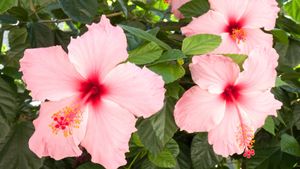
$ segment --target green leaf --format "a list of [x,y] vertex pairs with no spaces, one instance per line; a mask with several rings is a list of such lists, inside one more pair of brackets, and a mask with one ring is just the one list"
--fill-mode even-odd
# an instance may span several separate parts
[[220,45],[221,41],[221,37],[216,35],[204,34],[198,34],[200,35],[196,35],[189,37],[188,37],[183,40],[182,50],[185,55],[195,55],[204,54],[212,51],[218,47]]
[[53,32],[47,25],[40,23],[33,23],[29,25],[30,31],[30,35],[31,46],[34,47],[44,47],[53,46],[55,43],[55,36]]
[[154,72],[162,76],[166,84],[173,82],[180,78],[184,76],[185,72],[185,70],[180,64],[176,62],[177,63],[169,62],[163,62],[165,63],[160,63],[153,65],[149,66],[148,68]]
[[17,18],[16,18],[13,16],[5,14],[1,15],[0,16],[0,24],[16,24],[18,22]]
[[64,32],[60,30],[55,30],[54,35],[55,33],[55,44],[60,45],[64,48],[62,49],[66,49],[64,50],[67,51],[67,47],[70,41],[71,37],[71,33],[69,32]]
[[180,152],[178,156],[177,157],[177,164],[175,168],[176,169],[191,169],[192,167],[192,163],[190,154],[191,154],[189,145],[188,145],[178,142],[180,150]]
[[96,15],[97,15],[97,11],[99,6],[99,4],[97,0],[58,0],[60,3],[65,13],[75,21],[77,21],[83,23],[91,23]]
[[10,15],[14,17],[18,20],[23,21],[28,21],[29,17],[28,11],[27,11],[23,8],[19,6],[15,7],[13,7],[7,11]]
[[280,146],[281,144],[281,151],[282,151],[288,154],[295,156],[300,157],[300,146],[296,139],[294,137],[287,134],[283,134],[281,137]]
[[16,90],[11,87],[5,80],[0,77],[0,116],[1,116],[6,120],[10,122],[12,122],[15,120],[17,108],[17,95]]
[[208,0],[191,0],[180,7],[179,10],[186,18],[195,17],[199,16],[207,12],[210,8],[210,6]]
[[247,55],[235,54],[225,54],[224,56],[231,58],[236,64],[238,64],[241,69],[243,68],[243,64],[246,59],[247,59]]
[[265,121],[265,123],[263,127],[266,131],[275,136],[275,124],[273,118],[270,116],[269,115]]
[[23,121],[18,123],[13,127],[12,127],[10,131],[5,138],[1,139],[0,140],[0,168],[11,169],[38,169],[40,168],[42,164],[42,160],[39,158],[29,150],[28,145],[28,141],[34,130],[33,127],[32,123],[30,122]]
[[170,46],[157,38],[151,34],[143,30],[136,28],[124,25],[118,25],[120,26],[125,30],[130,33],[140,38],[148,41],[153,42],[165,49],[168,50],[172,49],[171,48]]
[[149,153],[148,157],[150,161],[156,165],[156,166],[164,168],[171,168],[175,167],[176,163],[176,158],[179,153],[179,147],[175,140],[171,140],[166,146],[163,151],[156,155]]
[[5,120],[1,115],[0,117],[0,126],[1,130],[0,135],[0,140],[6,136],[10,129],[9,123],[8,125],[6,118]]
[[298,130],[300,130],[300,104],[296,104],[294,107],[293,114],[293,119],[292,124],[295,125]]
[[85,163],[79,166],[77,169],[105,169],[105,168],[98,164],[92,163],[93,162],[88,162],[86,163]]
[[19,67],[19,60],[23,55],[24,50],[30,45],[27,42],[27,36],[28,38],[27,29],[25,28],[14,28],[12,29],[11,29],[8,35],[9,44],[11,49],[6,53],[8,54],[4,56],[3,64],[6,66],[17,67]]
[[276,19],[276,24],[277,26],[275,27],[279,27],[281,29],[293,34],[298,34],[299,36],[300,32],[300,24],[298,24],[293,21],[292,20],[281,15],[280,14],[277,20]]
[[153,154],[157,154],[162,150],[165,145],[172,137],[177,130],[177,127],[175,123],[173,115],[173,111],[175,103],[175,99],[167,99],[164,106],[160,112],[149,118],[144,120],[137,126],[138,130],[137,133],[139,136],[141,141],[144,145],[146,149],[147,149]]
[[283,6],[285,11],[288,15],[292,17],[292,19],[299,23],[300,23],[300,0],[291,0],[284,4],[284,6]]
[[18,0],[1,0],[0,3],[0,14],[5,12],[12,7],[17,5]]
[[124,14],[125,14],[126,17],[128,17],[128,13],[127,4],[126,5],[127,0],[124,2],[124,0],[118,0],[118,2],[122,9]]
[[286,55],[284,56],[280,56],[280,60],[279,58],[280,63],[284,64],[285,65],[289,65],[287,66],[293,67],[298,66],[300,63],[300,59],[299,55],[300,51],[300,41],[296,40],[290,39],[288,49],[287,47]]
[[186,58],[186,57],[180,50],[176,49],[170,49],[172,50],[168,50],[162,54],[162,56],[156,61],[155,62],[155,63],[159,63],[171,61],[177,61],[175,60]]
[[216,155],[213,150],[211,144],[210,146],[207,140],[208,139],[207,134],[208,133],[198,133],[193,139],[191,147],[191,157],[194,168],[201,169],[213,168],[213,167],[220,162],[222,158],[221,157]]
[[276,168],[280,168],[280,165],[277,163],[281,161],[281,155],[280,148],[277,144],[267,143],[271,145],[269,145],[265,144],[264,146],[260,147],[255,147],[255,154],[251,159],[247,160],[246,164],[247,168],[254,169],[275,169],[275,165],[276,166],[277,166]]
[[16,48],[23,47],[26,42],[27,38],[27,29],[25,28],[15,28],[11,30],[10,31],[8,35],[9,43],[10,48],[14,49]]
[[170,83],[166,85],[166,90],[167,88],[166,95],[167,96],[172,97],[176,99],[179,99],[180,97],[184,92],[185,91],[183,87],[177,82],[172,82],[174,83]]
[[139,65],[147,64],[153,62],[159,58],[160,58],[161,55],[163,51],[156,43],[152,42],[151,42],[131,51],[129,51],[129,56],[128,60],[131,62],[136,64]]
[[289,42],[289,40],[287,32],[284,31],[279,29],[275,29],[270,32],[273,34],[274,40],[283,44],[288,44]]

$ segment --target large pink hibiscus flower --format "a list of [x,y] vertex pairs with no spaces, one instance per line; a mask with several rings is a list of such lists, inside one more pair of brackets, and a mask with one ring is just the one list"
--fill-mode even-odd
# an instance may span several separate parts
[[163,105],[164,93],[164,83],[161,77],[155,74],[146,68],[140,68],[130,63],[122,63],[128,58],[126,37],[123,31],[120,27],[111,25],[106,17],[102,16],[100,23],[89,26],[87,32],[79,38],[72,39],[68,47],[68,54],[59,46],[26,50],[23,58],[20,62],[24,80],[34,99],[42,101],[49,100],[42,103],[39,116],[34,122],[35,131],[29,142],[29,148],[40,157],[45,156],[50,156],[57,160],[71,156],[79,156],[82,152],[78,145],[83,147],[91,154],[93,162],[99,163],[109,169],[115,169],[122,165],[126,164],[125,155],[124,153],[128,151],[128,143],[132,132],[136,131],[135,125],[136,117],[148,117],[160,110]]
[[189,24],[181,29],[183,33],[187,36],[198,34],[214,34],[222,36],[222,44],[214,51],[211,53],[233,53],[248,54],[253,49],[258,46],[263,46],[272,47],[272,35],[264,33],[260,28],[270,30],[274,28],[279,9],[276,0],[209,0],[211,8],[207,13],[197,18],[193,18],[193,21]]
[[276,70],[278,55],[273,48],[260,48],[254,50],[250,53],[248,58],[243,65],[244,71],[240,73],[239,66],[230,59],[220,55],[212,55],[194,56],[190,67],[192,78],[197,85],[188,90],[177,103],[174,111],[175,121],[180,128],[189,132],[208,132],[208,140],[216,153],[226,157],[235,153],[239,154],[245,151],[244,156],[249,157],[254,154],[252,147],[254,134],[255,130],[263,125],[266,117],[269,115],[276,115],[276,110],[281,107],[281,102],[275,100],[270,90],[275,84],[276,74]]

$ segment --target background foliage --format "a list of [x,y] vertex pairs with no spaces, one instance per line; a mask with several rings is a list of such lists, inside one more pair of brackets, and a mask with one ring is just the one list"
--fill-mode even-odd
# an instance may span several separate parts
[[[223,158],[215,154],[207,141],[207,133],[188,134],[178,130],[172,115],[175,103],[186,89],[193,85],[187,66],[191,60],[191,55],[207,53],[217,47],[221,41],[220,37],[212,35],[199,35],[184,39],[180,32],[180,27],[187,24],[193,16],[198,16],[206,12],[209,8],[208,0],[193,0],[180,8],[186,19],[178,21],[171,14],[168,5],[162,0],[29,0],[0,0],[0,45],[1,49],[0,58],[0,168],[15,169],[102,169],[100,165],[91,163],[89,154],[85,152],[78,158],[68,158],[58,161],[48,158],[39,159],[28,148],[28,140],[34,130],[32,120],[36,118],[39,103],[32,100],[21,79],[21,75],[19,71],[19,60],[26,48],[46,47],[56,45],[62,45],[66,51],[71,37],[75,37],[82,34],[87,30],[86,25],[94,22],[98,22],[101,15],[106,14],[113,24],[118,24],[125,30],[128,41],[129,61],[139,65],[145,65],[153,71],[163,76],[167,90],[164,108],[157,114],[147,119],[140,119],[136,124],[138,131],[132,135],[130,142],[130,151],[126,155],[128,163],[121,169],[208,169],[212,168],[235,169],[239,168],[256,169],[288,169],[300,167],[300,38],[300,0],[291,0],[287,2],[283,0],[278,0],[281,10],[277,20],[276,29],[269,32],[274,35],[274,46],[280,55],[280,60],[276,85],[273,90],[276,98],[284,104],[277,117],[268,117],[263,127],[257,131],[255,138],[255,147],[256,155],[249,160],[237,155],[227,158]],[[242,64],[246,56],[231,56],[237,63]]]

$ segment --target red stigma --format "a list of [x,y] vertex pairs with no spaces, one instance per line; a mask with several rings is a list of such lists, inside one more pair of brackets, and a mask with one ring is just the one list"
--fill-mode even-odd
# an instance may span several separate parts
[[244,41],[246,38],[246,33],[244,29],[243,30],[244,21],[242,19],[238,21],[234,20],[236,19],[231,18],[231,20],[230,18],[228,24],[224,29],[224,31],[230,34],[231,38],[238,43],[241,41]]
[[232,85],[227,85],[229,86],[225,87],[224,91],[221,95],[223,99],[224,99],[228,102],[234,102],[234,100],[237,100],[239,98],[240,94],[239,95],[240,87]]
[[79,90],[81,94],[81,99],[84,100],[85,103],[90,103],[93,105],[95,105],[99,103],[102,96],[107,93],[107,90],[104,85],[101,84],[99,80],[98,76],[94,75],[89,78],[81,83],[80,86]]

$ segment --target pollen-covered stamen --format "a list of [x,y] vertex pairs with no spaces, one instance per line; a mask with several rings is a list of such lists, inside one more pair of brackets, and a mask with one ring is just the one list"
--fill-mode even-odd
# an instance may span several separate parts
[[240,43],[240,41],[245,41],[246,39],[246,33],[244,29],[233,29],[231,33],[231,35],[232,39],[238,43]]
[[244,19],[235,20],[237,19],[235,18],[234,17],[229,19],[228,25],[225,26],[224,31],[225,32],[229,33],[230,37],[235,41],[238,43],[240,43],[240,41],[245,41],[246,39],[246,35],[247,37],[245,29],[243,29],[244,23]]
[[255,155],[255,152],[253,148],[253,143],[254,145],[255,140],[252,140],[249,145],[245,148],[243,156],[249,159],[250,158]]
[[253,148],[254,140],[254,131],[253,127],[250,126],[247,120],[243,119],[242,112],[241,112],[239,107],[237,101],[239,94],[239,88],[242,86],[234,86],[230,85],[225,88],[223,95],[227,102],[229,101],[234,105],[238,115],[239,123],[237,127],[236,139],[239,147],[240,149],[244,150],[244,152],[243,156],[247,158],[250,158],[255,155],[255,152]]
[[255,155],[255,150],[254,152],[253,146],[254,142],[255,142],[253,138],[254,138],[254,130],[252,128],[245,124],[241,123],[242,124],[238,126],[238,132],[236,136],[237,136],[237,141],[239,145],[240,149],[244,149],[244,153],[243,156],[247,158],[250,158]]
[[62,132],[65,137],[72,135],[72,132],[74,128],[79,128],[79,125],[82,120],[82,113],[80,109],[80,106],[76,104],[73,105],[65,107],[52,115],[52,122],[49,126],[54,134],[59,134],[57,133]]

